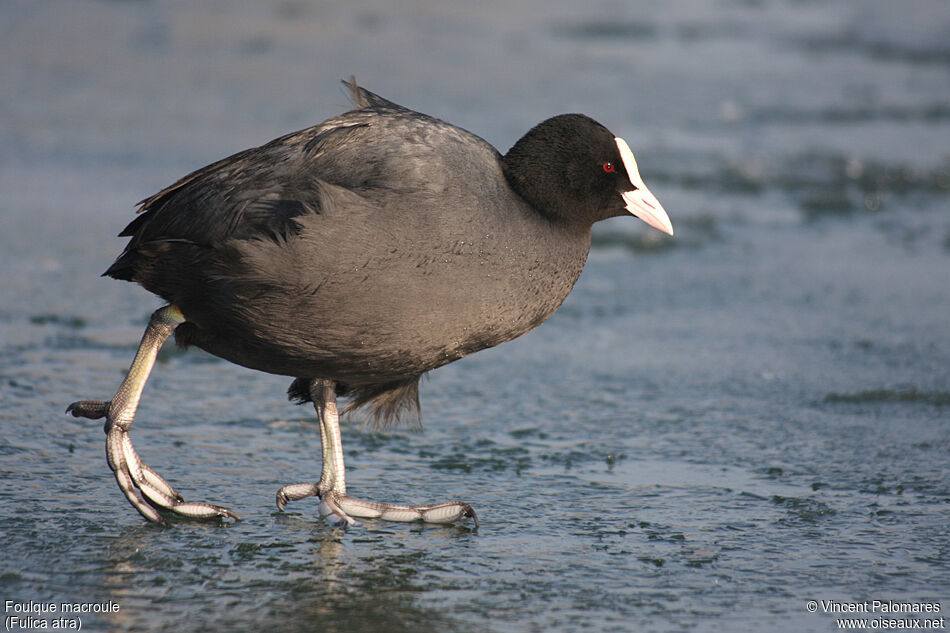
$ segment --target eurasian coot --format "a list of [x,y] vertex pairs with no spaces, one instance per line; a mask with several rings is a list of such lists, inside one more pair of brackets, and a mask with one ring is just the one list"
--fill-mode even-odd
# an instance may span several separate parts
[[128,374],[111,401],[79,401],[66,410],[77,416],[106,419],[108,461],[125,496],[147,520],[165,524],[159,509],[194,518],[237,517],[231,510],[213,504],[188,502],[139,458],[128,435],[138,402],[160,346],[173,332],[179,345],[194,345],[238,365],[295,378],[288,392],[293,399],[313,402],[321,423],[323,466],[320,482],[285,486],[277,494],[277,506],[312,495],[320,498],[320,513],[331,520],[351,523],[358,517],[450,523],[477,517],[466,502],[405,506],[363,501],[347,496],[336,398],[348,397],[347,410],[363,408],[380,424],[418,412],[418,383],[422,374],[474,352],[518,337],[544,322],[565,299],[581,272],[589,250],[591,225],[599,220],[630,213],[672,236],[670,219],[642,181],[629,146],[587,115],[569,114],[552,117],[530,130],[503,156],[482,139],[462,129],[398,105],[355,85],[349,82],[354,109],[314,127],[295,132],[201,168],[140,203],[140,213],[120,235],[132,238],[105,275],[135,282],[169,302],[153,314]]

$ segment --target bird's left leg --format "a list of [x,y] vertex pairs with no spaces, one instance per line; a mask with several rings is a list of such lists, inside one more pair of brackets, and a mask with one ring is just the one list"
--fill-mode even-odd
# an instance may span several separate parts
[[107,435],[106,451],[108,462],[123,493],[136,510],[149,521],[161,524],[168,524],[155,508],[165,509],[186,517],[197,518],[227,517],[235,519],[240,518],[229,509],[207,503],[185,502],[180,494],[160,476],[142,461],[133,447],[129,432],[146,381],[151,371],[162,344],[185,319],[177,306],[168,305],[153,313],[128,373],[111,401],[81,401],[70,404],[66,411],[74,416],[95,419],[106,417],[104,429]]
[[331,380],[313,379],[310,385],[310,394],[320,420],[323,460],[322,472],[320,482],[315,484],[296,484],[285,486],[277,492],[277,507],[282,510],[287,502],[314,496],[321,498],[319,513],[329,521],[351,525],[356,524],[355,517],[407,522],[412,521],[446,524],[461,522],[466,518],[472,518],[477,528],[478,523],[476,514],[469,504],[455,501],[429,505],[403,505],[373,502],[353,498],[346,495],[345,471],[336,401],[336,384]]

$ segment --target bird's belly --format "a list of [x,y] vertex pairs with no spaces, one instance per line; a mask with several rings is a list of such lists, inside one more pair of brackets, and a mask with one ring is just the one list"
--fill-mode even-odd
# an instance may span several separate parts
[[540,266],[533,260],[527,264],[483,265],[476,268],[448,261],[419,270],[404,270],[391,266],[385,271],[361,271],[362,284],[347,276],[330,279],[314,292],[302,293],[298,289],[276,286],[257,292],[249,302],[220,301],[217,313],[200,324],[180,328],[179,341],[195,345],[232,362],[270,373],[301,377],[324,377],[355,384],[380,382],[418,375],[485,348],[511,340],[540,325],[565,299],[584,265],[555,267]]

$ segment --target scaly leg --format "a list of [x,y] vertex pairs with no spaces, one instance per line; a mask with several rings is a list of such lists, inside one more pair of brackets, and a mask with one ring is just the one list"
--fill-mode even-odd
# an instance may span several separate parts
[[466,518],[472,518],[477,528],[478,524],[476,513],[469,504],[457,502],[413,506],[381,503],[359,500],[346,495],[345,472],[334,381],[315,379],[310,383],[310,393],[320,421],[323,459],[321,479],[317,484],[296,484],[285,486],[277,492],[277,507],[282,510],[287,502],[314,496],[320,497],[319,513],[333,523],[357,524],[353,517],[368,518],[378,518],[391,521],[419,521],[444,524],[459,522]]
[[131,442],[129,431],[145,384],[162,344],[185,319],[176,306],[168,305],[153,313],[128,373],[112,401],[80,401],[72,403],[66,411],[74,416],[95,419],[106,417],[104,428],[107,435],[106,450],[108,462],[122,491],[130,502],[147,520],[161,524],[168,524],[155,508],[170,510],[179,515],[194,518],[228,517],[239,520],[238,516],[229,509],[206,503],[187,502],[161,477],[140,459]]

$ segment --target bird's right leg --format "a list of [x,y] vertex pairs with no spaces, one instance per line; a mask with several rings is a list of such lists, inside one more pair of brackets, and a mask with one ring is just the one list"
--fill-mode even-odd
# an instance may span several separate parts
[[104,431],[107,435],[106,450],[108,462],[121,489],[129,501],[147,520],[161,524],[168,524],[155,508],[166,509],[183,516],[195,518],[227,517],[240,519],[232,510],[207,503],[184,502],[182,496],[139,458],[131,442],[129,432],[144,386],[163,343],[185,319],[177,306],[168,305],[153,313],[128,373],[111,401],[80,401],[70,404],[67,409],[73,416],[94,419],[105,417]]
[[336,384],[331,380],[313,379],[310,383],[310,395],[318,415],[321,428],[323,462],[321,478],[318,483],[293,484],[282,487],[278,492],[276,500],[278,508],[282,510],[287,502],[314,496],[320,497],[319,513],[330,522],[351,525],[356,523],[354,517],[365,518],[378,518],[383,520],[404,522],[415,521],[444,524],[459,523],[470,517],[478,527],[477,515],[469,504],[455,501],[426,505],[408,505],[372,502],[347,496],[344,461],[335,391]]

